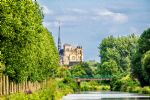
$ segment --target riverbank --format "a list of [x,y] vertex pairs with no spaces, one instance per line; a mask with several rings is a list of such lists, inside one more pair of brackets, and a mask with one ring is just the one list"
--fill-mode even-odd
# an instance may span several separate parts
[[126,88],[120,90],[120,91],[125,92],[134,93],[145,94],[149,94],[150,96],[150,87],[148,86],[141,87],[139,86],[132,86],[134,87],[129,86],[128,87],[124,87]]
[[11,94],[6,96],[0,97],[0,100],[59,100],[65,95],[70,94],[68,93],[73,93],[73,89],[68,85],[70,84],[64,85],[66,84],[62,84],[63,79],[51,79],[47,82],[47,86],[44,87],[46,88],[44,88],[32,93],[19,93]]
[[121,75],[115,75],[112,79],[111,84],[110,82],[111,86],[111,90],[114,91],[119,91],[133,93],[146,94],[150,94],[150,86],[146,86],[142,87],[141,86],[138,80],[133,78],[132,77],[130,74],[125,75],[123,74]]
[[[73,93],[78,92],[79,89],[78,88],[77,83],[73,80],[69,78],[58,78],[56,79],[51,79],[48,81],[46,86],[45,87],[45,88],[39,90],[32,93],[18,93],[12,94],[5,96],[1,97],[0,99],[3,100],[59,100],[64,96],[68,94],[72,94]],[[108,90],[111,88],[107,85],[102,85],[101,83],[101,85],[96,82],[92,81],[88,82],[82,82],[81,85],[80,90],[83,91],[95,91],[104,90]]]
[[[47,84],[47,86],[44,86],[46,87],[30,94],[23,93],[19,93],[13,94],[3,97],[1,97],[1,100],[61,100],[62,97],[68,94],[72,94],[78,91],[77,87],[78,89],[76,82],[68,78],[59,78],[57,79],[50,79]],[[80,89],[80,91],[108,91],[110,90],[110,86],[105,84],[101,84],[97,82],[93,81],[88,81],[90,82],[81,82]],[[119,91],[133,93],[146,94],[150,94],[150,87],[146,86],[148,87],[142,87],[144,88],[137,86],[132,87],[128,86],[128,87],[125,88],[125,87],[121,90]]]

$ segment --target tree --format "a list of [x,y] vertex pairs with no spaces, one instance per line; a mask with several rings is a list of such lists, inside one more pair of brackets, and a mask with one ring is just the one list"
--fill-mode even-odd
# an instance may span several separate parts
[[56,73],[57,77],[64,78],[69,77],[70,79],[71,75],[71,74],[69,70],[68,69],[68,68],[61,66],[63,67],[59,67],[57,71],[57,75]]
[[117,73],[118,72],[118,68],[117,64],[114,60],[110,60],[106,62],[105,62],[100,66],[99,70],[99,74],[103,76],[111,76]]
[[101,62],[102,64],[109,61],[110,60],[114,60],[117,64],[119,71],[124,72],[129,72],[131,68],[131,58],[134,53],[135,53],[136,49],[137,41],[138,41],[138,37],[133,34],[128,36],[116,37],[110,36],[102,40],[102,41],[99,46],[99,53],[101,58]]
[[93,77],[93,73],[91,68],[90,67],[88,63],[84,62],[82,64],[81,62],[81,67],[82,67],[86,74],[86,76],[91,77]]
[[150,50],[148,51],[144,54],[144,55],[142,59],[142,70],[144,75],[144,79],[147,80],[147,81],[150,85]]
[[140,82],[142,86],[149,85],[150,85],[149,78],[148,72],[149,73],[150,73],[148,69],[149,65],[149,63],[148,63],[150,59],[149,60],[149,56],[150,44],[149,46],[150,42],[149,40],[150,38],[150,28],[146,30],[145,30],[140,37],[138,41],[138,45],[136,51],[136,52],[132,59],[132,75],[137,78],[138,78],[138,79]]
[[138,52],[142,54],[146,53],[149,49],[150,51],[150,44],[149,46],[150,42],[150,39],[149,41],[150,37],[150,28],[149,28],[143,32],[139,39],[138,44],[139,44],[138,48]]
[[106,61],[110,59],[106,56],[107,54],[107,52],[106,52],[108,48],[113,48],[114,46],[114,37],[112,36],[110,36],[108,37],[104,39],[103,39],[98,48],[99,48],[99,54],[101,58],[101,62],[102,64],[105,60]]
[[34,2],[31,0],[2,0],[0,4],[0,12],[1,10],[0,19],[0,50],[3,55],[6,69],[5,69],[4,73],[9,76],[10,79],[19,82],[26,80],[36,81],[40,81],[46,78],[47,77],[52,76],[55,72],[57,68],[58,64],[58,54],[51,34],[42,24],[43,16],[42,12],[37,3],[38,2]]
[[0,76],[2,76],[5,66],[4,63],[3,55],[1,54],[1,50],[0,52]]
[[71,69],[70,70],[72,76],[77,77],[81,77],[86,75],[85,69],[84,71],[80,64],[76,64],[78,65],[73,65]]

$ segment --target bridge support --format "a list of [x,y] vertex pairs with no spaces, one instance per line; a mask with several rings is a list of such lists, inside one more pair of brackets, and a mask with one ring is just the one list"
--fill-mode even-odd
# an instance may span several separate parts
[[80,92],[80,85],[81,81],[80,78],[77,78],[76,80],[78,88],[77,92]]

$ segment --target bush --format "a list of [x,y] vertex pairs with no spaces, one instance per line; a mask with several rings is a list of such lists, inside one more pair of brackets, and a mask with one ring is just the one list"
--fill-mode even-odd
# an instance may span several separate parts
[[143,87],[142,92],[142,93],[146,94],[150,94],[150,87],[147,86]]
[[133,90],[131,90],[135,93],[142,93],[142,88],[138,86],[139,87],[133,87]]
[[110,86],[106,85],[102,85],[101,88],[101,90],[110,90]]
[[126,90],[126,92],[141,93],[142,93],[142,87],[138,86],[128,86]]
[[128,75],[124,74],[120,75],[118,77],[118,75],[113,77],[111,84],[112,88],[112,90],[117,91],[125,91],[129,92],[132,91],[132,87],[136,87],[140,85],[138,81],[134,79],[133,80],[129,74]]
[[81,88],[80,86],[81,91],[86,91],[99,90],[97,91],[102,90],[110,90],[110,86],[106,85],[99,84],[96,82],[93,81],[89,82],[81,82]]

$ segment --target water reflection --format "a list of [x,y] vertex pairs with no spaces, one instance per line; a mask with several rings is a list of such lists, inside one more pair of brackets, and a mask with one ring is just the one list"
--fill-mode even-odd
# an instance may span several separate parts
[[79,94],[68,94],[68,95],[63,97],[62,100],[150,100],[150,96],[143,95],[130,93],[118,92],[111,92],[107,91],[105,92],[83,92]]

